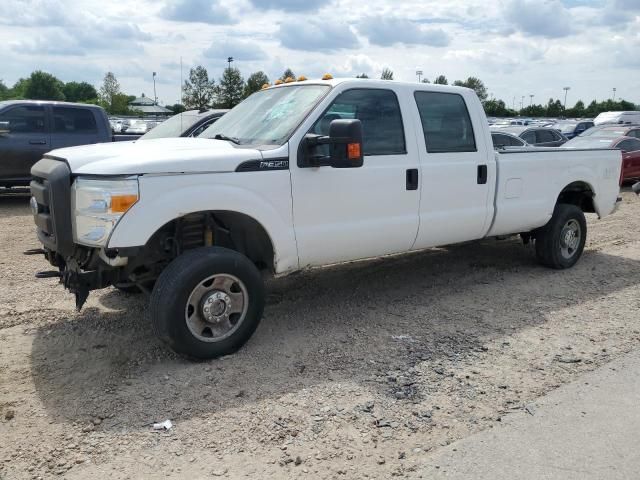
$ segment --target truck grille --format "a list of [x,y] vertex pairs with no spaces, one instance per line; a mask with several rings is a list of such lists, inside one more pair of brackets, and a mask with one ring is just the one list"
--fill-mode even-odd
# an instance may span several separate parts
[[39,240],[46,248],[63,256],[68,256],[73,253],[74,247],[72,233],[70,191],[71,179],[69,167],[64,161],[55,158],[45,157],[33,166],[31,172],[33,179],[30,185],[32,198],[31,205]]

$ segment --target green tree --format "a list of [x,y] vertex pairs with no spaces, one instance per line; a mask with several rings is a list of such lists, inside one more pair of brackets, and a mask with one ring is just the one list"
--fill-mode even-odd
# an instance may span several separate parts
[[46,72],[38,70],[32,73],[29,78],[23,95],[28,99],[47,100],[66,100],[63,91],[64,84],[54,76]]
[[545,115],[549,117],[559,117],[563,115],[564,109],[561,101],[550,98],[548,103],[547,103]]
[[362,73],[362,74],[356,76],[355,78],[366,79],[370,78],[369,77],[366,73]]
[[284,81],[288,78],[292,78],[295,79],[297,78],[294,72],[289,68],[287,68],[284,72],[282,76],[281,75],[280,80]]
[[116,115],[126,115],[135,114],[136,112],[132,110],[129,106],[132,97],[122,93],[116,93],[111,97],[112,99],[111,103],[106,109],[108,113]]
[[184,105],[178,103],[178,104],[171,105],[167,105],[166,108],[170,110],[175,114],[181,113],[185,111],[186,109]]
[[431,83],[427,78],[423,78],[421,81],[421,83],[429,84]]
[[567,109],[565,113],[567,117],[572,117],[576,118],[585,116],[585,108],[584,103],[580,100],[572,107],[573,108]]
[[486,115],[490,116],[499,117],[513,116],[517,113],[508,108],[503,100],[492,99],[487,101],[483,104],[485,111]]
[[116,96],[121,94],[119,82],[112,72],[107,72],[104,77],[102,86],[100,88],[99,95],[103,106],[108,112],[113,114],[116,107],[114,100]]
[[267,75],[262,71],[258,71],[251,74],[248,78],[244,89],[243,96],[245,98],[254,93],[262,89],[263,85],[269,84],[269,79]]
[[189,80],[185,80],[183,88],[183,95],[182,102],[187,109],[205,109],[214,102],[216,91],[215,80],[209,80],[208,73],[205,67],[200,65],[195,68],[190,68]]
[[225,69],[222,77],[221,77],[217,91],[217,98],[216,106],[220,108],[232,108],[242,101],[245,84],[244,80],[238,68],[229,68]]
[[9,88],[4,84],[3,80],[0,79],[0,100],[3,100],[9,97]]
[[448,81],[446,77],[444,75],[440,75],[434,80],[434,84],[447,85],[448,85]]
[[380,78],[383,80],[393,80],[393,71],[388,68],[385,67],[382,71],[381,76]]
[[547,109],[543,106],[538,104],[534,104],[523,108],[520,112],[520,116],[537,117],[542,117],[546,115]]
[[65,84],[63,88],[63,92],[67,101],[74,102],[86,102],[94,100],[98,98],[98,94],[95,88],[90,84],[86,82],[77,82],[73,81]]
[[20,78],[12,87],[9,92],[9,98],[18,99],[24,99],[27,86],[28,86],[29,80],[24,78]]
[[479,99],[483,102],[487,99],[488,95],[487,90],[484,84],[481,80],[476,77],[470,77],[464,81],[456,80],[454,83],[455,86],[459,86],[469,88],[474,90]]

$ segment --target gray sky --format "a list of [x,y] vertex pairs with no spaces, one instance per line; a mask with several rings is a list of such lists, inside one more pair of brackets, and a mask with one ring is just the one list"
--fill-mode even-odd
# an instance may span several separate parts
[[245,77],[254,70],[263,70],[272,78],[279,76],[286,67],[312,78],[329,72],[336,76],[353,76],[363,72],[377,78],[384,67],[392,68],[396,80],[415,81],[417,68],[430,80],[442,73],[451,81],[472,76],[480,77],[494,96],[518,107],[523,95],[528,106],[530,93],[535,95],[534,102],[547,102],[550,97],[563,98],[562,86],[570,86],[568,102],[610,99],[614,86],[619,97],[640,104],[640,0],[366,0],[155,0],[118,1],[108,0],[0,0],[0,76],[9,86],[35,69],[47,70],[65,81],[87,81],[98,86],[106,71],[113,71],[127,94],[153,96],[152,72],[157,71],[157,95],[162,103],[176,103],[180,95],[180,56],[183,60],[185,78],[190,67],[202,63],[217,80],[231,55]]

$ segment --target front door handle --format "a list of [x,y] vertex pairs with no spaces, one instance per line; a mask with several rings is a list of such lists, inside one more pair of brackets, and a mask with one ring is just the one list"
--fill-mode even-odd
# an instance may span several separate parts
[[46,145],[46,140],[41,139],[39,140],[29,140],[29,144],[36,145]]
[[487,179],[488,173],[487,165],[478,165],[477,170],[477,183],[480,184],[485,184],[487,183]]
[[417,190],[418,188],[418,181],[419,183],[418,176],[418,169],[407,169],[406,172],[406,189],[409,190]]

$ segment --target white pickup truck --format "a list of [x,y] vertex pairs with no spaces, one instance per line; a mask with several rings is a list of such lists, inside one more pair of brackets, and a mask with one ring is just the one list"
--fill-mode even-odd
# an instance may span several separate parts
[[306,268],[422,249],[495,236],[520,234],[525,242],[533,241],[539,262],[553,268],[570,268],[581,256],[587,234],[584,211],[604,216],[614,212],[619,192],[621,152],[613,150],[524,149],[495,152],[481,103],[472,90],[438,85],[369,80],[333,79],[288,83],[263,89],[234,108],[197,138],[179,138],[83,146],[52,151],[32,168],[31,205],[42,249],[26,253],[42,253],[58,270],[39,274],[58,277],[75,295],[80,309],[90,290],[114,286],[122,290],[150,292],[150,316],[158,335],[176,351],[193,357],[210,358],[235,352],[250,338],[264,312],[263,270],[279,276]]

